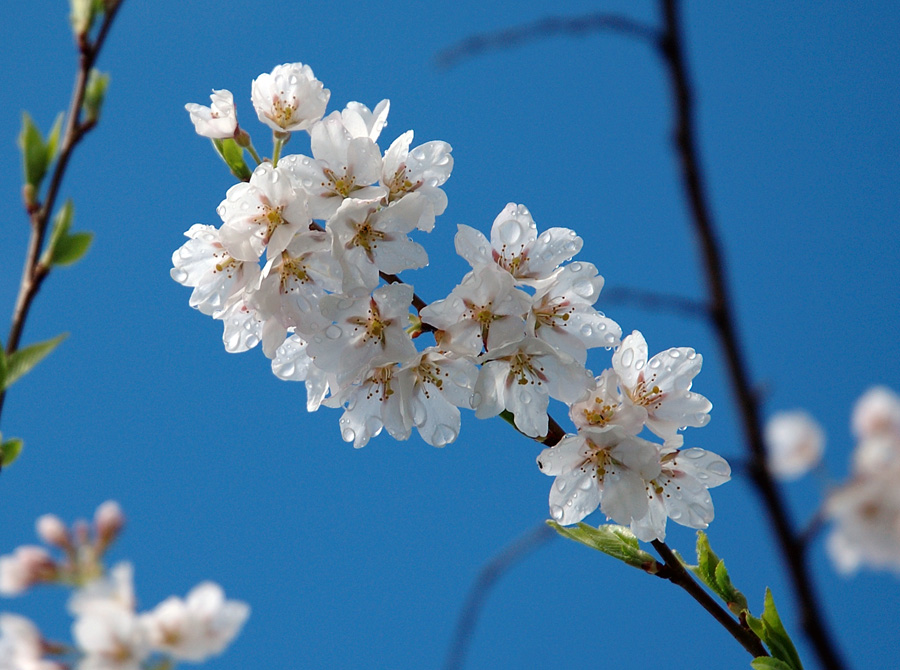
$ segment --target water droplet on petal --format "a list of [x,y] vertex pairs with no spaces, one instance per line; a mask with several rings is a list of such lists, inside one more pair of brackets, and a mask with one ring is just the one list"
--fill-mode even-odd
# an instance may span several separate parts
[[623,366],[627,367],[631,366],[634,361],[634,350],[629,348],[624,351],[621,361]]
[[557,521],[557,522],[561,522],[564,516],[564,512],[563,508],[557,505],[550,506],[550,513],[553,519]]
[[341,328],[335,324],[333,324],[327,328],[326,327],[325,334],[327,338],[334,340],[340,338],[342,334]]

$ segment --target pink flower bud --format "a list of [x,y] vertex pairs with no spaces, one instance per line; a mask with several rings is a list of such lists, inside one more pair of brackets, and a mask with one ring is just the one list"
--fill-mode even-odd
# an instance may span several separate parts
[[57,570],[56,563],[43,547],[26,545],[17,548],[13,554],[0,557],[0,593],[7,595],[18,595],[37,583],[55,580]]
[[96,509],[94,520],[98,544],[100,550],[104,549],[117,537],[123,526],[125,521],[123,513],[118,503],[111,500],[103,503]]
[[58,517],[52,514],[46,514],[38,518],[36,525],[36,530],[38,537],[48,544],[64,549],[69,548],[71,544],[67,527]]

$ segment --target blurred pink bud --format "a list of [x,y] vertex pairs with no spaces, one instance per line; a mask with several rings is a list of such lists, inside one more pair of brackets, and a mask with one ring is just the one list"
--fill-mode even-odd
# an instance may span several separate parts
[[17,548],[13,554],[0,557],[0,593],[7,595],[16,595],[23,592],[35,584],[54,580],[57,573],[56,563],[43,547],[27,545]]
[[36,531],[39,538],[50,545],[65,549],[69,548],[71,545],[69,534],[67,528],[60,518],[52,514],[46,514],[38,518],[36,525]]
[[803,475],[821,460],[825,439],[824,434],[819,424],[806,412],[800,410],[789,412],[778,412],[765,425],[765,437],[768,465],[773,474],[778,478],[788,480],[795,479]]
[[96,509],[94,520],[99,548],[102,549],[108,546],[118,535],[124,525],[125,518],[121,509],[117,502],[111,500],[103,503]]

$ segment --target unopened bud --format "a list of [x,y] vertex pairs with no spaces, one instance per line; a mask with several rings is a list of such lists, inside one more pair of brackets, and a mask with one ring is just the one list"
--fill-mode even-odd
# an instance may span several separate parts
[[36,531],[38,536],[46,543],[66,550],[72,546],[67,528],[60,518],[52,514],[46,514],[38,518],[36,525]]
[[98,546],[98,551],[102,551],[117,537],[123,526],[125,521],[123,513],[118,503],[111,500],[103,503],[96,509],[94,520]]
[[44,548],[36,546],[23,546],[16,549],[13,554],[0,557],[0,593],[7,595],[16,595],[22,593],[33,585],[42,582],[54,581],[58,572],[56,564]]
[[883,386],[876,386],[867,391],[857,402],[854,408],[852,418],[853,431],[858,439],[863,440],[871,437],[888,435],[900,438],[900,397],[892,390]]

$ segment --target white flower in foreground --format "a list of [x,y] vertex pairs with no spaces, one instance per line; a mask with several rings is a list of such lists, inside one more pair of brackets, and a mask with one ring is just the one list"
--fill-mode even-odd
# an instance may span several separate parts
[[152,650],[163,652],[178,660],[201,662],[214,655],[220,654],[238,634],[249,615],[249,607],[246,603],[226,599],[220,586],[212,582],[204,582],[192,589],[185,600],[172,596],[161,603],[152,611],[141,616],[141,624],[145,627]]
[[397,375],[398,367],[393,363],[385,365],[371,366],[362,373],[360,382],[347,387],[324,402],[331,407],[343,405],[345,410],[339,422],[342,440],[353,443],[354,448],[360,448],[366,445],[371,438],[380,434],[384,427],[395,440],[407,440],[411,432],[411,425],[403,408],[404,396],[400,391]]
[[597,300],[604,281],[597,271],[596,267],[589,263],[575,262],[562,267],[535,293],[528,322],[533,334],[559,351],[569,354],[580,363],[585,364],[588,348],[604,347],[608,348],[618,345],[621,337],[621,327],[616,323],[591,307]]
[[629,402],[624,402],[623,396],[618,387],[618,377],[613,369],[608,369],[594,379],[594,386],[585,400],[570,404],[569,415],[574,424],[579,428],[590,427],[602,428],[611,425],[619,425],[629,434],[637,435],[643,429],[645,412]]
[[291,175],[298,187],[307,192],[310,212],[313,219],[328,219],[335,213],[345,199],[351,198],[359,200],[378,201],[386,194],[386,189],[375,184],[380,176],[382,158],[378,146],[368,137],[354,137],[344,125],[340,113],[334,112],[311,128],[311,147],[313,158],[303,155],[287,155],[279,162]]
[[642,541],[664,540],[667,517],[689,528],[706,529],[714,517],[714,509],[708,489],[718,486],[730,480],[731,470],[727,462],[717,454],[696,448],[678,450],[663,447],[660,452],[660,474],[647,482],[648,511],[646,516],[633,519],[631,529]]
[[621,344],[612,357],[613,368],[619,377],[619,383],[626,400],[646,411],[645,425],[655,434],[665,440],[669,446],[681,446],[684,437],[677,432],[681,426],[702,427],[708,423],[711,404],[704,396],[690,391],[693,378],[701,371],[702,357],[691,348],[672,348],[656,355],[648,361],[648,347],[642,334],[634,330]]
[[572,230],[565,228],[551,228],[538,235],[536,225],[528,209],[523,205],[509,203],[496,218],[492,226],[490,243],[482,233],[468,226],[459,225],[455,243],[457,252],[474,268],[495,263],[508,272],[521,284],[534,285],[550,277],[560,264],[570,259],[581,249],[583,242]]
[[820,425],[805,411],[777,412],[765,425],[765,441],[767,449],[767,460],[769,469],[778,478],[789,480],[798,478],[807,472],[821,460],[825,439],[824,433]]
[[218,229],[209,225],[195,224],[184,234],[190,239],[172,255],[173,268],[170,272],[171,277],[180,284],[194,288],[189,301],[190,306],[208,315],[214,315],[224,309],[232,298],[254,284],[259,276],[259,266],[254,262],[245,263],[232,257],[226,250],[221,241]]
[[386,125],[390,106],[389,100],[385,99],[376,104],[375,109],[370,111],[366,105],[358,102],[349,102],[341,114],[342,123],[352,137],[365,137],[376,143],[381,132]]
[[[394,202],[413,192],[418,193],[425,197],[430,204],[434,215],[439,217],[447,207],[447,196],[440,188],[450,176],[453,166],[450,144],[442,141],[431,141],[417,147],[410,151],[409,147],[413,138],[413,131],[407,131],[393,142],[385,154],[381,172],[381,182],[388,190],[388,201]],[[420,228],[426,231],[432,230],[429,226]]]
[[43,658],[44,654],[44,643],[41,633],[31,621],[24,617],[3,612],[0,616],[0,670],[61,670],[64,665]]
[[193,103],[186,104],[185,108],[189,113],[197,134],[212,139],[225,139],[234,137],[237,126],[236,112],[231,91],[224,90],[213,90],[211,97],[212,105],[208,107]]
[[648,499],[645,482],[655,478],[661,473],[658,447],[653,443],[628,434],[617,425],[605,429],[583,428],[575,435],[568,435],[555,446],[543,450],[536,461],[544,474],[556,477],[551,489],[549,500],[551,517],[560,524],[569,525],[579,522],[599,506],[602,512],[619,524],[627,524],[648,514]]
[[316,79],[311,68],[301,63],[292,63],[276,66],[270,74],[261,74],[252,82],[251,99],[260,121],[275,131],[283,131],[290,132],[308,129],[323,116],[330,96],[330,91],[324,88],[322,83]]
[[523,318],[530,305],[529,296],[515,287],[513,280],[508,274],[490,266],[485,266],[469,272],[445,299],[435,301],[420,311],[422,320],[438,329],[440,346],[463,356],[477,356],[484,350],[488,351],[521,341],[525,336],[525,322]]
[[224,223],[219,232],[221,243],[233,258],[243,261],[257,261],[266,248],[269,260],[285,250],[296,233],[306,229],[310,222],[305,193],[301,190],[294,189],[293,183],[285,169],[264,161],[254,171],[248,183],[242,182],[230,187],[217,211]]
[[839,569],[845,572],[853,572],[863,565],[878,568],[889,568],[900,573],[900,488],[897,484],[900,473],[900,468],[895,467],[874,475],[859,477],[829,496],[825,508],[827,516],[835,522],[835,527],[828,540],[828,551]]
[[545,436],[548,430],[547,410],[550,396],[567,403],[579,401],[585,396],[593,381],[588,371],[575,360],[554,350],[541,340],[530,337],[522,341],[492,350],[480,359],[482,364],[470,403],[478,419],[490,418],[505,410],[513,413],[518,430],[531,437]]
[[854,433],[859,440],[875,436],[888,435],[896,436],[900,440],[900,396],[890,389],[883,386],[877,386],[868,390],[855,404],[852,416],[852,425]]
[[133,611],[126,610],[111,602],[101,605],[98,601],[92,609],[78,618],[73,625],[73,636],[79,648],[86,655],[78,664],[78,670],[140,670],[142,661],[151,653],[146,632],[139,619]]

